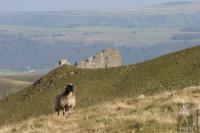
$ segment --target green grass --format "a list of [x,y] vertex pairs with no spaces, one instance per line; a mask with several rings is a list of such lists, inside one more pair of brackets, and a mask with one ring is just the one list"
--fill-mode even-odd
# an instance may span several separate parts
[[[41,115],[46,114],[53,112],[54,106],[54,99],[57,94],[63,91],[64,86],[69,83],[72,82],[76,87],[77,108],[83,108],[88,107],[118,98],[130,98],[137,96],[141,94],[150,95],[156,94],[160,92],[180,89],[189,86],[200,85],[200,46],[160,57],[153,60],[144,62],[139,64],[107,69],[96,69],[92,70],[88,69],[79,69],[68,66],[64,66],[57,68],[49,73],[40,80],[35,83],[34,85],[27,88],[0,101],[0,124],[4,124],[9,123],[20,121],[27,118]],[[73,75],[69,74],[72,72],[76,73]]]

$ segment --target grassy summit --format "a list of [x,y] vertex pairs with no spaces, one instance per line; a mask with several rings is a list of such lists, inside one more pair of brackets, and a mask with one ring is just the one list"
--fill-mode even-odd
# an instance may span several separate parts
[[183,88],[189,86],[200,85],[200,46],[160,57],[153,60],[138,64],[134,65],[125,66],[116,68],[102,69],[79,69],[68,66],[63,66],[55,69],[39,80],[35,84],[0,101],[0,124],[4,124],[18,121],[32,117],[47,114],[53,112],[54,106],[54,99],[57,94],[61,92],[66,84],[70,82],[74,83],[76,87],[77,109],[81,109],[112,100],[120,98],[133,98],[141,94],[150,95],[165,91],[169,91]]

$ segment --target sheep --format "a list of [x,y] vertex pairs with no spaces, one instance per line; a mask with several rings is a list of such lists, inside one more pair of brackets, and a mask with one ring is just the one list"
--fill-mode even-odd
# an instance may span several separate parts
[[64,92],[59,95],[56,96],[55,103],[55,110],[58,114],[59,117],[59,111],[62,110],[63,110],[63,114],[64,116],[67,110],[68,114],[72,113],[72,109],[74,109],[76,103],[74,91],[74,86],[72,84],[68,84],[70,85],[67,85]]

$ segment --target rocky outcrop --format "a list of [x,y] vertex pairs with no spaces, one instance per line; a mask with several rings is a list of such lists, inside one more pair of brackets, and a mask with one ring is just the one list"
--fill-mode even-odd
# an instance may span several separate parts
[[81,68],[105,68],[116,67],[121,66],[121,59],[119,51],[116,49],[108,48],[104,50],[101,50],[103,51],[97,53],[94,57],[90,57],[86,60],[76,62],[75,65],[76,67]]

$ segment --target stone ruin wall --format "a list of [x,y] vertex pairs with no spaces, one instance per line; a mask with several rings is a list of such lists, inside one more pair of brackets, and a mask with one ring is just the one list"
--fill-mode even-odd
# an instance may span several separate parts
[[90,57],[86,60],[79,61],[75,63],[75,67],[82,68],[105,68],[116,67],[121,66],[121,57],[119,51],[116,49],[108,48],[104,50],[101,50],[103,51],[97,53],[94,57]]

